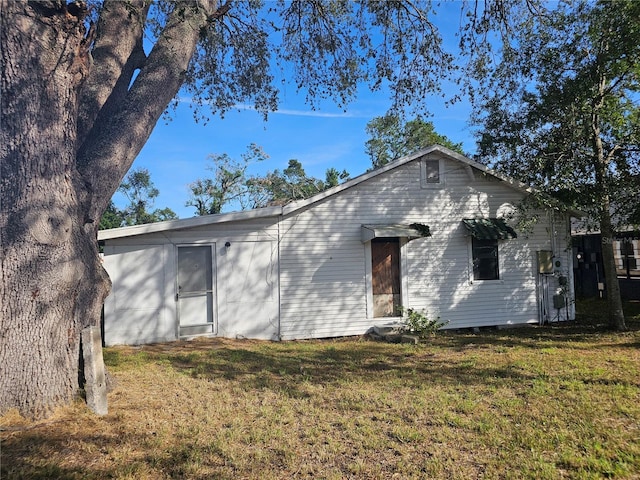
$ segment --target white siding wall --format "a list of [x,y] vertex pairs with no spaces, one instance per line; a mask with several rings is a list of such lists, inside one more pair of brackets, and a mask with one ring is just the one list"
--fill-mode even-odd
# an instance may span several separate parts
[[[504,206],[517,204],[523,195],[492,177],[487,177],[476,171],[473,181],[467,168],[455,161],[445,160],[441,163],[445,185],[423,188],[420,182],[420,161],[412,162],[355,186],[284,219],[281,228],[281,336],[285,339],[361,334],[384,319],[373,319],[367,296],[370,281],[367,277],[368,248],[360,242],[361,224],[424,223],[431,227],[432,237],[410,241],[403,249],[404,306],[426,310],[428,315],[450,321],[448,328],[538,322],[536,250],[552,250],[550,232],[544,215],[530,234],[520,233],[517,239],[500,241],[499,250],[501,280],[495,281],[472,282],[470,257],[470,239],[461,223],[462,218],[501,216]],[[556,250],[566,256],[564,237]]]
[[229,249],[219,242],[217,287],[219,320],[218,325],[218,335],[230,338],[249,338],[271,340],[279,339],[277,248],[277,241],[232,241]]
[[[178,333],[178,318],[176,296],[177,245],[211,245],[215,246],[214,313],[217,331],[220,336],[271,339],[278,338],[279,311],[278,306],[278,226],[276,217],[247,221],[238,221],[108,240],[105,249],[105,267],[114,282],[112,292],[105,302],[105,341],[106,345],[123,344],[137,344],[176,340]],[[232,245],[225,247],[226,241]]]
[[[178,245],[214,245],[215,251],[214,307],[218,336],[275,339],[316,338],[362,334],[385,319],[373,319],[371,303],[370,244],[361,243],[362,224],[424,223],[431,227],[432,236],[402,244],[402,306],[425,310],[428,316],[448,321],[447,328],[455,328],[538,322],[540,290],[536,251],[554,250],[562,264],[558,272],[572,279],[566,218],[554,218],[554,230],[545,212],[531,232],[518,232],[518,238],[499,242],[500,281],[472,281],[470,237],[460,221],[464,218],[502,216],[506,207],[518,204],[523,195],[498,180],[449,159],[433,155],[429,158],[441,158],[443,185],[422,187],[420,161],[411,162],[365,181],[280,219],[273,217],[227,222],[109,240],[105,249],[105,266],[114,280],[114,290],[105,303],[105,343],[145,343],[175,339],[178,331],[176,300],[176,251]],[[549,285],[549,311],[553,315],[552,295],[558,291],[557,275],[546,277]]]
[[174,257],[172,248],[167,245],[107,245],[104,250],[104,266],[114,280],[111,293],[105,301],[105,314],[104,337],[106,345],[147,343],[169,341],[176,339],[175,302],[170,299],[174,291],[175,264],[170,260]]

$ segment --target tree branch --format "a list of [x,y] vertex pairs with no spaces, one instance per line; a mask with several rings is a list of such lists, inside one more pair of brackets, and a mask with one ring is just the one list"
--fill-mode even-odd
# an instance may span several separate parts
[[144,54],[142,47],[142,36],[150,2],[143,0],[132,0],[125,2],[118,0],[105,0],[97,26],[95,42],[92,49],[93,65],[83,87],[80,98],[78,120],[77,149],[81,148],[99,116],[106,118],[118,109],[126,96],[130,82],[136,69],[140,67]]
[[78,152],[78,167],[91,195],[87,216],[95,221],[104,209],[137,155],[145,144],[158,120],[183,83],[188,66],[200,37],[201,29],[207,25],[208,18],[215,10],[216,0],[178,2],[169,16],[166,25],[131,87],[115,112],[100,122],[100,128],[93,128]]

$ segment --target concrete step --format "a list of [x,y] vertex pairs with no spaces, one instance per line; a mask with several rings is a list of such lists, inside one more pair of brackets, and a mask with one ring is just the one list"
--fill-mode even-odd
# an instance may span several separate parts
[[390,335],[400,335],[404,332],[405,324],[398,322],[389,322],[391,323],[375,325],[374,324],[373,329],[374,333],[381,336]]

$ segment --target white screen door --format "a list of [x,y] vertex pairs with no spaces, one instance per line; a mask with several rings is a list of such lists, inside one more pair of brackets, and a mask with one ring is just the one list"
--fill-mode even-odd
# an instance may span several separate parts
[[196,335],[215,332],[213,305],[214,306],[212,246],[178,246],[178,304],[180,336]]

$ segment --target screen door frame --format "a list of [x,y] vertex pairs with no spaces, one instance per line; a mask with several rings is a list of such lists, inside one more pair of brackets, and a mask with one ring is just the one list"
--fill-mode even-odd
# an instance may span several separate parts
[[[190,244],[186,243],[176,245],[176,264],[175,295],[177,306],[177,333],[179,338],[208,334],[217,334],[217,322],[216,247],[216,243],[202,244]],[[181,270],[181,252],[186,252],[190,249],[206,252],[204,261],[208,264],[204,266],[204,284],[196,286],[201,288],[196,288],[192,285],[181,286],[182,275]],[[187,312],[187,308],[196,308],[199,307],[204,308],[202,315],[202,321],[187,321],[188,317],[198,315],[194,311]]]

